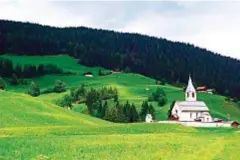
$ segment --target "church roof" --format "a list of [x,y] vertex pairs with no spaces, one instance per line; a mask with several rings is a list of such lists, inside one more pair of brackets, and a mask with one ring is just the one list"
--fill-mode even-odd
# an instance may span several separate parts
[[177,100],[176,105],[178,105],[180,110],[183,111],[209,111],[209,110],[206,104],[202,101],[178,101]]
[[187,87],[186,92],[196,92],[196,91],[193,85],[191,77],[189,76],[188,86]]

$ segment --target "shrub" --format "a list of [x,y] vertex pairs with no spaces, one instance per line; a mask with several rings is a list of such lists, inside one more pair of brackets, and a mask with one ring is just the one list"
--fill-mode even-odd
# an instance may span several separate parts
[[60,99],[55,103],[59,106],[64,107],[68,107],[72,108],[72,104],[73,100],[71,96],[67,95],[66,95],[62,98]]
[[158,105],[160,106],[164,106],[166,104],[167,100],[165,96],[162,96],[158,97]]
[[31,81],[30,89],[29,87],[28,94],[34,97],[41,95],[40,94],[40,89],[38,85],[36,83],[32,82]]
[[67,91],[66,90],[66,84],[60,80],[57,80],[54,85],[54,90],[53,88],[54,92],[55,92],[59,93]]
[[157,88],[157,90],[150,95],[149,94],[148,101],[152,102],[150,101],[157,101],[159,106],[164,106],[167,102],[166,94],[164,90],[161,88]]
[[74,101],[79,101],[81,99],[85,98],[86,93],[86,89],[85,89],[84,85],[80,85],[82,86],[75,88],[71,88],[70,92],[70,96],[72,97]]
[[12,76],[10,82],[12,85],[18,85],[19,83],[19,82],[18,78],[16,74],[12,74]]

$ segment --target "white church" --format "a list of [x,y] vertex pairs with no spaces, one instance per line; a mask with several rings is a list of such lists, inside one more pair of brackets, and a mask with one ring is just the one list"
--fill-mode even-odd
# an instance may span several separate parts
[[209,112],[209,109],[205,102],[201,101],[197,101],[197,93],[194,87],[190,76],[189,78],[188,85],[185,92],[185,101],[176,101],[176,102],[173,107],[171,113],[171,118],[178,121],[187,122],[213,122],[213,119]]

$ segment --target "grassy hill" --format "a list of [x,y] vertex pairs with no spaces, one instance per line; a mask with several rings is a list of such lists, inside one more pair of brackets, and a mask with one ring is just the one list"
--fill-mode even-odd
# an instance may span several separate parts
[[[157,112],[157,119],[162,120],[167,119],[167,113],[169,109],[170,104],[175,100],[184,100],[184,93],[182,89],[168,85],[161,86],[155,84],[155,80],[138,74],[126,74],[124,73],[114,74],[107,76],[100,77],[97,73],[100,68],[95,68],[87,67],[77,64],[76,60],[70,57],[65,55],[57,56],[24,56],[6,55],[2,55],[2,57],[12,60],[14,64],[54,64],[63,69],[67,71],[73,71],[77,72],[82,73],[90,71],[94,73],[94,78],[86,77],[80,74],[74,75],[63,75],[59,74],[42,76],[37,78],[31,79],[38,84],[42,90],[53,86],[54,82],[57,80],[61,80],[67,83],[67,87],[70,89],[72,87],[79,86],[84,83],[88,88],[99,88],[105,86],[114,86],[118,88],[119,94],[119,100],[124,103],[127,99],[130,103],[135,103],[139,109],[141,105],[142,101],[147,100],[148,96],[157,88],[160,87],[164,89],[167,95],[168,103],[163,107],[159,107],[153,103],[154,106]],[[240,109],[235,106],[235,104],[226,102],[223,96],[200,93],[197,98],[206,102],[210,109],[212,116],[220,118],[227,119],[229,114],[231,119],[240,121]],[[49,95],[42,95],[38,98],[50,102],[54,102],[61,97],[67,93],[57,94],[54,93]],[[21,85],[17,86],[13,86],[9,85],[8,90],[21,93],[26,91],[29,86]],[[83,105],[77,105],[75,110],[82,111]],[[146,90],[147,87],[150,90]]]
[[[108,122],[80,113],[84,111],[84,104],[76,105],[73,110],[69,110],[56,106],[53,102],[68,92],[59,94],[54,93],[42,95],[36,98],[28,96],[24,93],[28,87],[23,85],[15,86],[8,85],[8,91],[0,91],[0,160],[25,159],[90,159],[161,159],[229,159],[236,160],[240,155],[240,130],[232,128],[206,128],[208,129],[185,127],[180,125],[162,124],[155,123],[149,124],[144,123],[128,124],[117,124]],[[168,102],[164,107],[159,107],[154,103],[158,119],[166,119],[170,103],[174,100],[184,100],[184,95],[182,89],[167,85],[162,86],[156,85],[154,80],[137,74],[128,74],[122,73],[101,77],[97,76],[98,68],[90,68],[78,65],[75,60],[67,56],[33,57],[22,57],[3,55],[16,63],[26,64],[35,63],[33,64],[44,62],[44,58],[49,63],[53,63],[66,70],[72,70],[81,72],[90,71],[95,72],[94,77],[91,78],[80,75],[48,75],[41,77],[31,79],[40,85],[41,89],[45,89],[53,85],[54,81],[59,79],[67,83],[69,88],[80,85],[84,83],[89,87],[98,88],[104,86],[116,86],[119,91],[120,101],[124,102],[127,100],[136,103],[139,110],[142,101],[147,99],[148,95],[158,87],[162,87],[167,94]],[[230,114],[232,119],[240,121],[240,110],[232,103],[225,102],[225,97],[217,95],[199,94],[199,99],[205,101],[208,105],[213,116],[227,119],[227,113]],[[57,60],[62,58],[62,62]]]
[[[111,159],[113,158],[118,159],[200,159],[229,159],[236,160],[240,155],[238,151],[240,146],[239,130],[235,129],[226,129],[222,128],[216,129],[199,129],[184,127],[180,125],[160,124],[155,123],[149,124],[117,124],[105,122],[82,114],[75,113],[72,111],[62,109],[44,101],[17,93],[5,92],[0,92],[1,100],[0,106],[1,112],[0,143],[0,159],[64,159]],[[12,99],[9,103],[4,99]]]
[[0,128],[9,127],[22,127],[45,126],[52,126],[71,125],[88,126],[86,127],[93,126],[109,124],[105,121],[103,121],[80,113],[72,112],[45,101],[39,100],[41,99],[31,97],[25,94],[19,94],[11,92],[0,91],[1,102],[0,105]]

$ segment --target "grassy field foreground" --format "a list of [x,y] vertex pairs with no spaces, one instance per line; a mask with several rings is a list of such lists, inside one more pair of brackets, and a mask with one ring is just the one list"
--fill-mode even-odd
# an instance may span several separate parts
[[[0,92],[1,97],[9,98],[13,100],[12,105],[4,101],[0,104],[1,114],[0,139],[0,159],[6,160],[25,159],[56,159],[60,160],[65,159],[129,159],[140,159],[144,160],[149,159],[192,159],[217,159],[230,159],[235,160],[239,158],[240,154],[239,150],[240,146],[240,134],[239,130],[232,128],[198,129],[176,125],[152,123],[152,124],[141,123],[137,124],[116,124],[93,118],[89,116],[60,108],[54,105],[49,105],[47,102],[23,95],[9,92]],[[14,106],[18,102],[19,110]]]
[[[213,159],[217,160],[222,159],[234,160],[238,159],[240,155],[239,148],[240,137],[238,132],[226,129],[225,128],[224,133],[211,133],[211,131],[191,130],[177,126],[155,124],[141,125],[134,124],[130,127],[124,126],[118,126],[114,127],[89,130],[86,131],[70,127],[50,128],[55,131],[47,134],[48,135],[19,136],[11,135],[11,137],[0,138],[0,159],[132,159],[130,160],[137,159],[179,159],[188,160],[197,159],[206,160]],[[62,133],[62,130],[70,131],[67,133]],[[20,128],[15,132],[21,132]],[[35,128],[32,130],[39,130],[39,128]]]
[[240,154],[239,150],[240,146],[240,131],[233,128],[196,129],[179,125],[161,124],[156,123],[148,124],[144,123],[134,124],[116,124],[104,121],[79,113],[61,108],[44,100],[38,98],[34,98],[21,93],[15,93],[7,91],[0,91],[1,100],[0,107],[0,159],[6,160],[25,159],[59,159],[132,159],[143,159],[200,159],[230,159],[235,160],[239,158]]

